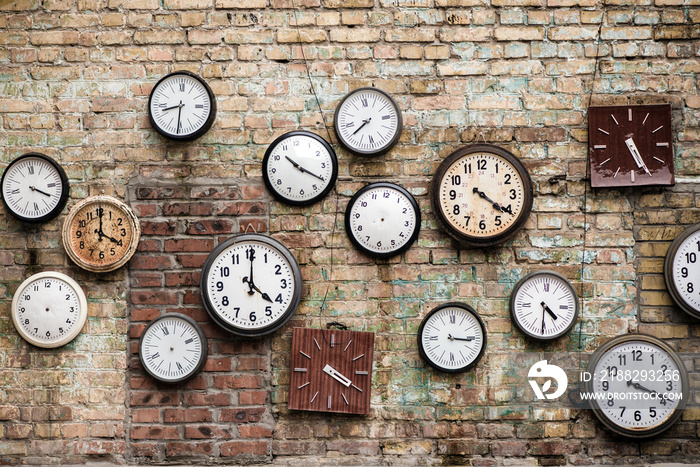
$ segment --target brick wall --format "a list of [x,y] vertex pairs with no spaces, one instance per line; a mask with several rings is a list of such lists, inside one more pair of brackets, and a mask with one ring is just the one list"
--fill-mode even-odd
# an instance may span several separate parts
[[[139,216],[144,237],[128,267],[98,276],[76,269],[61,248],[60,231],[64,216],[33,227],[0,212],[0,462],[33,464],[74,462],[343,464],[375,462],[492,465],[517,462],[532,465],[700,461],[699,324],[673,305],[662,280],[665,249],[684,226],[699,221],[700,123],[700,4],[693,0],[297,0],[1,0],[0,9],[0,166],[31,150],[59,159],[72,181],[68,208],[87,195],[105,192],[127,200]],[[661,336],[682,353],[695,393],[681,420],[661,437],[639,444],[610,434],[587,410],[534,402],[525,380],[527,367],[545,357],[576,373],[591,351],[611,336],[638,330]],[[402,109],[405,125],[401,140],[390,153],[375,159],[352,156],[335,145],[340,161],[338,189],[313,207],[292,209],[273,200],[262,184],[260,162],[269,142],[287,130],[308,129],[327,137],[306,73],[305,59],[327,123],[342,96],[359,85],[375,85],[393,94]],[[199,300],[199,270],[206,256],[221,240],[250,229],[280,238],[296,255],[304,275],[303,301],[291,323],[271,337],[251,341],[231,338],[210,321]],[[524,161],[536,185],[533,212],[524,230],[503,246],[486,250],[459,248],[439,229],[429,207],[428,188],[438,163],[457,147],[484,140],[507,148]],[[671,103],[678,184],[670,189],[592,190],[586,180],[587,110],[592,89],[592,104]],[[292,325],[322,327],[331,320],[376,333],[372,409],[367,417],[299,413],[286,410]],[[41,350],[27,345],[13,329],[9,304],[22,279],[47,268],[75,276],[89,297],[89,320],[80,337],[60,350]],[[421,206],[423,222],[418,241],[400,257],[377,261],[356,252],[343,232],[343,214],[350,197],[367,182],[389,180],[409,188]],[[513,286],[525,273],[542,268],[554,269],[572,280],[583,300],[579,325],[568,336],[545,346],[527,341],[511,326],[507,303]],[[415,334],[423,316],[435,306],[450,299],[471,303],[486,321],[489,342],[486,355],[475,369],[452,377],[432,371],[418,357]],[[179,386],[158,385],[140,368],[136,348],[141,331],[154,316],[171,311],[185,312],[200,321],[209,338],[209,358],[203,373]],[[149,128],[146,106],[152,85],[167,72],[188,69],[206,78],[217,97],[218,114],[212,130],[194,143],[170,144]]]

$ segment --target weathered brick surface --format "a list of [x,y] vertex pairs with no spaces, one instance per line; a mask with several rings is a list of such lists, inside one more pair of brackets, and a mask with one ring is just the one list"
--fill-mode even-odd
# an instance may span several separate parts
[[[700,463],[700,396],[694,393],[681,421],[661,437],[642,445],[610,435],[589,411],[534,403],[524,375],[531,364],[543,358],[554,360],[574,376],[591,351],[610,337],[632,331],[655,333],[683,353],[696,393],[700,369],[698,324],[673,305],[662,278],[663,258],[672,239],[687,226],[700,221],[700,88],[699,7],[695,0],[435,0],[17,0],[0,4],[0,168],[28,150],[47,153],[61,162],[72,183],[70,206],[87,195],[106,192],[127,200],[140,217],[143,236],[138,251],[127,267],[99,277],[77,269],[64,254],[59,236],[64,215],[44,225],[26,225],[13,219],[0,207],[0,450],[4,463],[51,464],[99,461],[154,464],[357,464],[578,465],[645,462]],[[328,125],[337,102],[351,89],[372,84],[394,94],[403,112],[404,130],[398,146],[377,159],[356,158],[335,145],[340,161],[338,189],[314,207],[294,208],[275,202],[262,184],[260,162],[268,144],[283,132],[303,128],[327,137],[307,76],[304,58]],[[252,230],[276,236],[293,250],[304,272],[304,299],[291,323],[271,337],[251,341],[232,338],[210,321],[201,304],[198,287],[201,267],[210,250],[233,234]],[[535,182],[534,211],[524,230],[505,245],[487,250],[459,248],[436,226],[428,196],[431,177],[440,161],[458,147],[480,140],[503,146],[524,160]],[[321,326],[335,320],[376,334],[372,410],[368,417],[338,417],[287,411],[291,326]],[[591,190],[587,180],[587,106],[671,102],[678,183],[673,189]],[[24,343],[10,324],[10,302],[21,280],[45,268],[59,270],[77,278],[88,294],[90,316],[82,335],[58,351],[39,350]],[[378,261],[356,252],[343,232],[342,218],[348,199],[365,183],[387,179],[406,186],[420,203],[424,222],[418,242],[400,257]],[[559,271],[573,282],[582,298],[580,323],[569,336],[543,346],[524,339],[509,322],[508,298],[514,284],[528,272],[544,268]],[[450,299],[474,304],[488,325],[487,355],[473,371],[451,376],[430,371],[417,355],[415,334],[422,319],[433,307]],[[178,311],[201,321],[209,339],[209,359],[202,373],[184,385],[157,385],[139,366],[136,342],[147,323],[157,315]],[[182,68],[205,76],[217,96],[218,114],[211,132],[193,143],[166,142],[150,128],[146,111],[149,92],[160,76]]]

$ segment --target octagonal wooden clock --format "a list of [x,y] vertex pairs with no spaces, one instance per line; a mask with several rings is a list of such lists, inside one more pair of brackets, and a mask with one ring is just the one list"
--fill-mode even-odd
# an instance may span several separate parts
[[327,329],[294,328],[293,330],[288,408],[294,410],[357,414],[369,414],[370,403],[373,357],[374,333],[367,332]]

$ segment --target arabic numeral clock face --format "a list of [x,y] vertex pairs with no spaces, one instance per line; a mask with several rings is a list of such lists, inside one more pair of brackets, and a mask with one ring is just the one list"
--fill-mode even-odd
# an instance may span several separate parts
[[84,293],[80,286],[71,278],[61,273],[55,272],[42,272],[32,276],[22,283],[15,294],[12,303],[12,317],[14,325],[19,334],[29,343],[39,347],[48,348],[54,348],[62,346],[73,340],[80,332],[86,322],[87,314],[87,301]]
[[195,376],[205,365],[208,353],[206,336],[197,322],[190,317],[179,313],[169,313],[160,316],[151,321],[144,330],[139,341],[139,356],[144,369],[153,377],[160,381],[171,383],[183,382]]
[[305,131],[293,131],[285,134],[276,139],[268,148],[263,159],[263,178],[267,187],[277,199],[291,205],[310,205],[322,199],[334,186],[338,173],[338,164],[336,154],[330,145],[322,138],[316,134]]
[[345,225],[349,238],[355,246],[368,255],[379,257],[388,257],[396,255],[408,249],[418,236],[420,228],[421,218],[419,206],[411,194],[401,186],[391,183],[380,182],[365,186],[354,195],[347,206],[345,216]]
[[667,287],[673,299],[685,312],[694,317],[700,319],[700,223],[688,228],[675,238],[666,255],[664,266],[664,276]]
[[672,131],[671,106],[669,104],[657,105],[589,107],[589,145],[592,187],[620,187],[653,185],[657,186],[674,185],[674,158],[672,140]]
[[399,140],[403,125],[401,111],[392,97],[382,90],[370,87],[365,87],[354,90],[345,96],[338,105],[335,112],[334,125],[336,133],[341,144],[351,153],[362,156],[373,156],[382,154],[390,150]]
[[2,200],[9,212],[15,217],[26,222],[45,222],[58,216],[63,209],[67,201],[70,189],[68,180],[64,171],[58,163],[46,155],[35,153],[28,153],[17,158],[8,166],[3,174],[1,185]]
[[533,197],[532,183],[528,172],[519,159],[504,149],[492,145],[478,144],[460,148],[449,156],[440,164],[431,184],[431,203],[438,222],[448,234],[458,241],[468,246],[491,246],[501,243],[510,238],[522,228],[527,221],[532,207]]
[[300,269],[293,255],[283,244],[265,235],[253,234],[243,234],[232,238],[219,245],[208,257],[203,268],[200,289],[205,308],[213,320],[224,329],[233,334],[248,337],[257,337],[271,333],[283,326],[292,316],[300,302],[302,281]]
[[657,435],[667,429],[678,420],[689,396],[689,382],[687,372],[681,360],[671,347],[655,337],[643,334],[627,334],[609,340],[595,352],[587,366],[587,372],[591,379],[586,383],[586,388],[592,408],[599,419],[610,429],[625,436],[637,438],[644,438]]
[[549,271],[537,271],[526,276],[518,282],[512,292],[510,303],[511,315],[515,324],[524,334],[535,339],[548,340],[557,338],[567,333],[574,325],[578,316],[579,303],[576,291],[567,279],[556,273]]
[[190,141],[200,137],[211,128],[216,114],[216,103],[215,96],[206,82],[198,76],[192,73],[184,71],[178,71],[165,76],[154,86],[149,99],[149,116],[152,126],[163,136],[174,141]]
[[465,371],[475,366],[483,355],[486,344],[486,330],[483,322],[474,309],[468,305],[460,303],[447,303],[434,308],[421,322],[418,333],[418,342],[419,354],[429,365],[438,370],[449,373],[456,373]]
[[110,196],[100,195],[87,198],[76,204],[70,211],[64,222],[62,235],[64,247],[72,261],[84,269],[94,272],[105,272],[112,271],[126,264],[136,251],[140,236],[140,229],[137,218],[128,206],[117,199]]

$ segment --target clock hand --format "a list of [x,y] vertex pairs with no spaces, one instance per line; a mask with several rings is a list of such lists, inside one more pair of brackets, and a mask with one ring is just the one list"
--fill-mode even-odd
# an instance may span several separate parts
[[454,337],[450,334],[448,334],[448,339],[450,340],[467,341],[471,341],[475,339],[475,336],[469,336],[465,338]]
[[[261,295],[263,299],[272,303],[273,302],[272,300],[267,293],[261,291],[254,283],[250,282],[248,282],[249,285],[251,289],[252,290],[248,293],[252,295],[254,292],[252,291],[256,291],[261,294]],[[246,282],[247,277],[246,279],[244,276],[244,282]]]
[[176,108],[180,108],[185,105],[181,103],[180,104],[165,108],[161,109],[162,111],[166,111],[171,110]]
[[541,333],[544,334],[545,330],[545,315],[546,311],[545,307],[543,307],[542,318],[542,326]]
[[361,129],[371,121],[371,117],[370,117],[365,120],[363,120],[363,123],[351,134],[353,135],[357,134]]
[[509,208],[505,208],[498,203],[489,198],[485,193],[481,191],[476,187],[473,189],[473,193],[477,193],[479,197],[491,203],[494,208],[495,209],[501,212],[505,212],[510,214],[512,215],[513,214],[511,209]]
[[350,387],[352,383],[349,379],[329,365],[327,363],[323,369],[324,372],[341,383],[342,384],[347,387]]
[[39,189],[33,186],[29,186],[29,188],[33,191],[35,191],[47,196],[51,197],[51,194],[50,194]]
[[541,304],[546,312],[551,316],[553,320],[554,320],[558,319],[557,315],[548,307],[544,301],[542,301]]
[[180,103],[178,107],[178,114],[177,127],[176,132],[179,134],[180,129],[181,125],[181,110],[184,105],[181,100]]
[[307,173],[318,179],[322,181],[326,181],[320,176],[319,176],[314,173],[303,167],[288,156],[284,156],[294,167],[298,169],[303,173]]
[[657,391],[649,389],[645,387],[638,383],[635,383],[630,380],[627,381],[627,387],[631,386],[635,388],[635,389],[639,389],[650,393],[659,395],[660,393]]
[[642,157],[632,137],[625,140],[625,142],[632,156],[639,168],[642,168],[647,174],[651,176],[651,174],[649,170],[644,162]]

